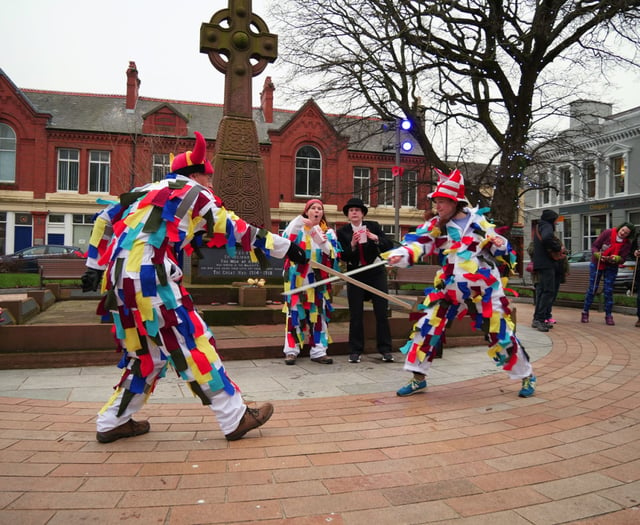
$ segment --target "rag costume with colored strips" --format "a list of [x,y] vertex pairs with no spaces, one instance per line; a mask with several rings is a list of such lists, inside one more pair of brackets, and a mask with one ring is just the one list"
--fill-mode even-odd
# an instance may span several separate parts
[[[287,295],[283,310],[287,314],[284,353],[299,355],[300,348],[305,344],[305,332],[310,332],[311,342],[310,358],[316,358],[326,355],[326,350],[331,341],[327,328],[333,308],[331,302],[331,284],[326,284],[295,294]],[[340,246],[334,230],[326,227],[322,230],[328,239],[324,242],[319,242],[311,236],[312,228],[305,226],[301,216],[297,216],[288,226],[282,236],[297,244],[305,251],[308,259],[339,270],[338,257]],[[314,271],[309,264],[295,264],[287,259],[284,266],[284,290],[287,291],[328,278],[328,273],[318,270]]]
[[190,296],[181,283],[182,273],[179,262],[182,252],[190,254],[206,232],[210,248],[225,246],[230,255],[235,255],[236,244],[247,251],[257,248],[267,255],[283,258],[290,243],[284,239],[250,225],[222,206],[220,201],[209,189],[182,175],[169,175],[165,180],[139,188],[121,196],[120,202],[110,204],[96,219],[90,242],[87,266],[105,270],[101,290],[106,292],[98,308],[98,314],[113,317],[115,336],[124,355],[118,366],[125,370],[113,395],[98,416],[98,431],[108,430],[128,421],[135,412],[141,408],[170,364],[189,385],[193,393],[214,411],[223,432],[228,433],[236,428],[246,409],[238,389],[229,378],[216,351],[214,339],[206,324],[195,310]]
[[[466,315],[471,317],[474,328],[484,330],[489,339],[489,356],[514,379],[526,378],[533,372],[528,357],[514,331],[514,324],[510,316],[509,304],[504,292],[500,268],[513,266],[515,258],[507,239],[496,234],[493,226],[477,208],[465,208],[465,219],[449,221],[442,232],[438,227],[438,217],[434,218],[404,238],[403,246],[384,255],[388,256],[399,255],[404,259],[396,266],[407,267],[419,262],[423,256],[437,254],[442,267],[435,276],[433,288],[426,289],[424,302],[417,308],[423,315],[415,324],[409,340],[401,350],[406,356],[404,370],[427,375],[437,347],[443,340],[447,324]],[[490,241],[492,237],[501,237],[504,243],[500,248]]]

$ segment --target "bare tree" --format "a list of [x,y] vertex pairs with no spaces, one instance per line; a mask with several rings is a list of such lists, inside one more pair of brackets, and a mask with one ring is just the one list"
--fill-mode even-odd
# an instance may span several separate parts
[[474,142],[490,143],[483,156],[487,161],[486,179],[475,182],[480,187],[492,186],[492,213],[496,224],[513,224],[518,196],[524,187],[535,187],[537,181],[525,181],[525,169],[532,163],[532,144],[546,137],[537,134],[543,120],[566,113],[567,103],[584,93],[588,83],[580,80],[580,71],[598,72],[600,83],[611,65],[637,66],[638,19],[640,0],[326,0],[284,0],[271,8],[281,40],[280,56],[291,68],[291,85],[298,89],[305,86],[304,97],[312,96],[348,113],[389,119],[409,118],[414,124],[412,133],[431,165],[445,171],[453,165],[445,153],[437,151],[438,135],[452,123],[463,129],[472,155]]

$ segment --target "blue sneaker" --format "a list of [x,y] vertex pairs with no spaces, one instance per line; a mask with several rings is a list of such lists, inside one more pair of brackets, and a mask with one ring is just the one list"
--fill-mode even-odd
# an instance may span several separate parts
[[408,384],[401,388],[396,392],[397,396],[403,397],[412,395],[418,392],[427,388],[427,383],[425,378],[421,381],[417,381],[413,378]]
[[522,387],[518,395],[523,398],[527,398],[533,396],[535,392],[536,382],[536,377],[532,375],[522,380]]

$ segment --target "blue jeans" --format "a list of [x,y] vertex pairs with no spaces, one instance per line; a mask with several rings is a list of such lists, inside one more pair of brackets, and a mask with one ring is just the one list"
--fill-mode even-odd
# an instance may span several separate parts
[[604,279],[603,284],[603,289],[605,313],[606,316],[611,316],[613,307],[613,294],[615,279],[618,272],[618,267],[609,265],[601,270],[597,270],[597,263],[590,263],[590,271],[589,286],[585,294],[585,298],[583,312],[589,312],[597,289],[602,278]]

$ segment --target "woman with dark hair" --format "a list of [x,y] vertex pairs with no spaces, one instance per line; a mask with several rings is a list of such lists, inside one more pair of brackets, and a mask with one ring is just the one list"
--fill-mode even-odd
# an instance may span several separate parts
[[591,248],[592,258],[590,265],[590,273],[589,286],[586,292],[583,310],[581,317],[581,323],[589,323],[589,311],[601,279],[603,278],[603,289],[605,312],[605,324],[610,325],[615,325],[612,315],[613,303],[613,292],[615,280],[619,267],[627,258],[631,251],[631,239],[635,231],[635,226],[628,222],[624,222],[618,227],[604,230],[593,243]]

